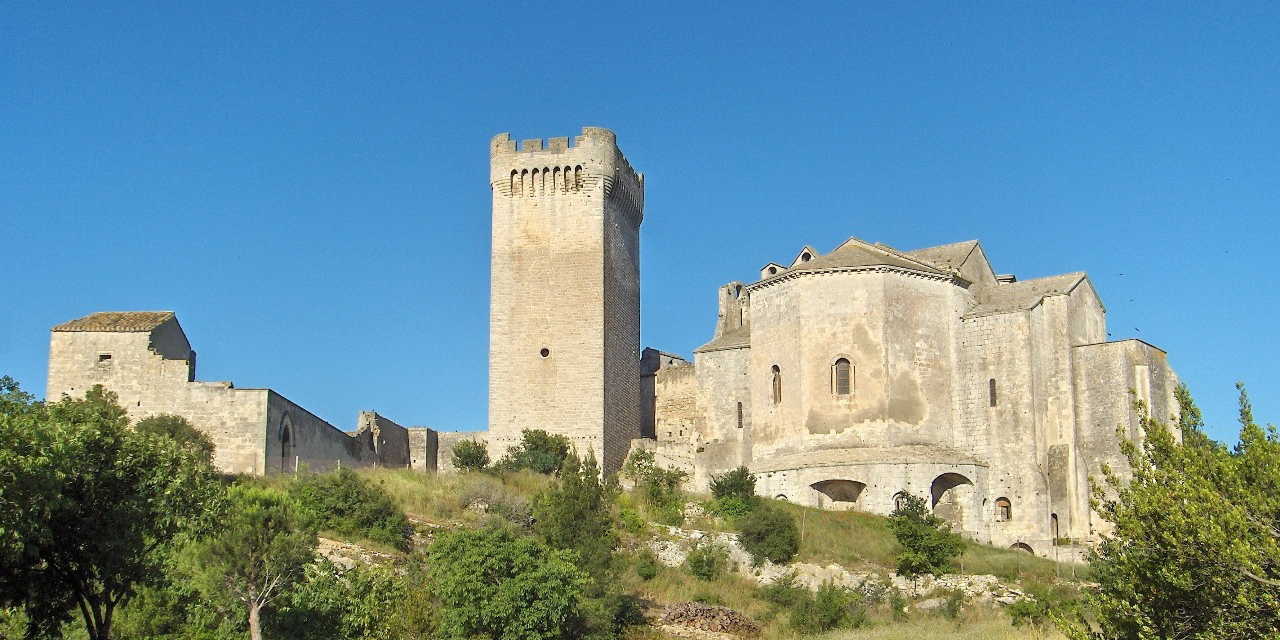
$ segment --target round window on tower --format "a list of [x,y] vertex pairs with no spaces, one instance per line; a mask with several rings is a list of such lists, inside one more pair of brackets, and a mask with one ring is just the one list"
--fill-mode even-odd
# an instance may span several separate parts
[[549,356],[550,352],[551,351],[547,348],[542,348],[540,352],[541,357],[545,358]]

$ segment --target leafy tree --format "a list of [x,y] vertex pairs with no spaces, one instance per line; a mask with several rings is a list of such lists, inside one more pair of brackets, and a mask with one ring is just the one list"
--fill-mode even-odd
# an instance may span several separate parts
[[457,442],[454,446],[452,452],[452,463],[458,469],[464,471],[480,471],[486,468],[491,461],[484,443],[476,440],[467,439]]
[[429,629],[404,625],[406,599],[410,598],[408,578],[389,568],[359,564],[345,569],[324,559],[305,566],[304,579],[281,599],[278,614],[272,616],[269,626],[277,637],[293,640],[327,640],[331,638],[354,640],[399,640],[403,638],[426,637]]
[[740,466],[723,474],[713,476],[710,483],[710,488],[714,497],[719,500],[734,498],[749,502],[755,499],[755,491],[756,477],[744,466]]
[[408,551],[410,526],[406,515],[386,492],[351,469],[344,468],[332,473],[306,476],[290,486],[289,493],[314,519],[318,528],[352,536],[360,536],[373,541],[391,545],[403,551]]
[[549,640],[569,637],[578,622],[578,604],[590,577],[575,565],[573,552],[552,549],[537,538],[521,538],[507,528],[491,528],[478,531],[462,531],[441,534],[428,550],[429,581],[442,606],[437,633],[442,637],[459,639],[482,638],[509,640]]
[[297,504],[281,491],[236,484],[228,490],[230,510],[219,524],[218,534],[196,543],[190,550],[188,571],[199,589],[208,599],[216,600],[230,596],[245,608],[252,640],[262,640],[261,612],[283,597],[303,576],[303,568],[313,559],[316,542],[316,534],[306,529]]
[[[1099,545],[1091,568],[1099,589],[1087,599],[1106,637],[1126,639],[1205,637],[1210,638],[1272,637],[1280,631],[1280,437],[1274,427],[1262,428],[1255,423],[1246,392],[1240,387],[1240,443],[1232,450],[1190,438],[1181,446],[1166,426],[1146,414],[1146,407],[1138,403],[1146,439],[1140,444],[1122,439],[1121,447],[1133,475],[1126,481],[1112,469],[1104,468],[1104,482],[1094,487],[1095,506],[1103,518],[1114,524],[1114,532]],[[1182,425],[1195,425],[1188,417],[1185,401]],[[1078,626],[1074,635],[1085,635]]]
[[181,416],[170,414],[163,414],[142,419],[133,428],[139,432],[170,438],[181,446],[189,448],[196,452],[200,458],[207,462],[211,462],[216,448],[211,439],[203,432],[194,427],[186,419]]
[[527,429],[522,431],[522,440],[518,445],[510,449],[498,464],[499,468],[506,471],[514,471],[526,469],[543,474],[559,473],[571,450],[571,444],[567,437],[560,435],[554,435],[542,430],[533,430]]
[[599,591],[612,582],[614,550],[618,542],[618,536],[613,526],[612,505],[615,490],[601,481],[598,467],[594,455],[589,452],[584,462],[576,454],[571,452],[565,460],[557,481],[534,500],[534,531],[552,548],[577,552],[577,566],[595,579]]
[[115,395],[96,385],[81,399],[66,398],[48,406],[33,401],[6,378],[0,385],[0,501],[6,505],[0,511],[0,606],[24,606],[30,636],[52,633],[78,609],[91,640],[110,639],[115,611],[141,588],[158,580],[167,549],[182,535],[192,533],[207,525],[217,506],[221,489],[213,472],[194,452],[166,439],[128,429],[124,410],[117,405]]
[[909,577],[924,574],[940,575],[952,570],[950,560],[961,552],[963,545],[961,536],[951,530],[946,522],[929,511],[924,498],[903,492],[899,496],[899,503],[889,517],[889,526],[903,550],[896,558],[898,575]]
[[741,518],[739,522],[740,542],[744,549],[751,554],[755,564],[760,565],[766,560],[779,564],[789,563],[799,551],[799,536],[794,517],[787,511],[771,504],[762,504]]
[[665,524],[678,525],[683,522],[683,508],[685,501],[681,486],[687,476],[686,472],[676,469],[669,469],[657,465],[651,451],[637,450],[630,455],[623,468],[623,475],[634,482],[636,490],[646,504],[658,513],[656,519]]

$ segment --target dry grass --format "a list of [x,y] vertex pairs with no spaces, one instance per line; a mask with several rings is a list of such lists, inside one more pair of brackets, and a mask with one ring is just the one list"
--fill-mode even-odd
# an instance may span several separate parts
[[[1027,626],[1013,627],[1007,618],[998,612],[992,612],[982,619],[952,621],[936,617],[921,617],[901,623],[877,624],[854,630],[841,630],[822,635],[809,637],[818,640],[1000,640],[1060,640],[1065,637],[1054,629],[1049,628],[1041,629]],[[793,638],[801,636],[778,636],[778,638]]]

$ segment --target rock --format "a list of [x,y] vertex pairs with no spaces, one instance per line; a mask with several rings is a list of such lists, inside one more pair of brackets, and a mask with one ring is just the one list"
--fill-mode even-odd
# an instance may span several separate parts
[[759,633],[761,627],[741,613],[731,608],[691,602],[673,604],[666,608],[660,621],[665,626],[683,627],[711,633],[754,636]]
[[945,604],[945,600],[942,598],[931,598],[920,602],[915,605],[916,610],[929,611],[937,609],[941,607]]

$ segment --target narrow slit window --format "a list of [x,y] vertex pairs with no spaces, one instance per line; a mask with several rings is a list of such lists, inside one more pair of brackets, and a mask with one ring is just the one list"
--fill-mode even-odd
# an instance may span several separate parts
[[782,380],[779,366],[775,365],[771,368],[772,378],[772,400],[775,405],[781,403],[782,397]]
[[840,358],[835,363],[833,367],[833,393],[837,395],[851,395],[853,391],[853,368],[848,359]]
[[744,425],[744,414],[743,403],[738,402],[736,407],[737,413],[737,428],[741,429]]
[[989,399],[989,407],[997,407],[997,387],[995,379],[991,378],[988,383]]

